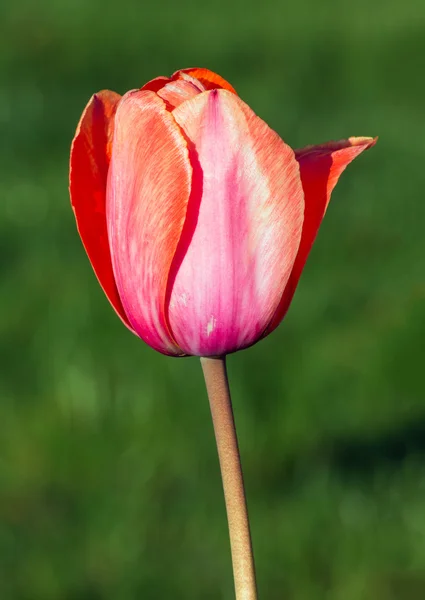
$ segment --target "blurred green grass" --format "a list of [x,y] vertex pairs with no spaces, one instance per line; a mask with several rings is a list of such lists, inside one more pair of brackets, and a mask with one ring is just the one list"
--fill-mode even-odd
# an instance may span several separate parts
[[208,66],[231,81],[245,101],[294,147],[355,135],[380,135],[379,145],[351,165],[340,181],[290,311],[281,328],[260,344],[228,359],[249,501],[261,599],[273,600],[418,600],[425,597],[425,399],[423,374],[425,326],[424,179],[425,139],[423,59],[425,52],[425,6],[421,0],[342,3],[306,0],[288,6],[276,0],[198,4],[193,0],[148,6],[132,0],[117,3],[97,0],[24,0],[0,5],[0,196],[1,283],[0,288],[0,596],[1,600],[232,599],[232,578],[224,507],[211,423],[197,359],[173,360],[156,354],[124,329],[98,288],[77,235],[67,193],[68,148],[82,109],[92,93],[106,87],[122,93],[154,77],[187,66]]

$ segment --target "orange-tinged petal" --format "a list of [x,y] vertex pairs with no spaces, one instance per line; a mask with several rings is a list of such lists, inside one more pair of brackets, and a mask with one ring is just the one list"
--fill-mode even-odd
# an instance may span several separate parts
[[203,84],[206,90],[219,89],[225,89],[235,94],[237,93],[233,87],[223,78],[219,75],[205,68],[188,68],[180,70],[173,74],[173,78],[178,77],[185,78],[185,75],[195,78]]
[[178,355],[183,354],[170,333],[165,313],[165,301],[167,284],[170,268],[184,224],[191,186],[192,169],[189,161],[187,144],[180,129],[165,103],[156,93],[149,91],[133,91],[123,96],[116,114],[114,140],[107,190],[107,223],[115,278],[122,302],[129,320],[135,332],[153,348],[163,353]]
[[190,354],[205,356],[226,354],[256,343],[275,312],[292,269],[299,245],[303,220],[304,200],[298,164],[292,150],[237,95],[222,89],[205,92],[182,104],[172,112],[191,143],[193,172],[192,194],[185,225],[170,276],[168,314],[172,332],[180,347]]
[[147,91],[153,91],[166,101],[168,110],[172,110],[178,106],[183,102],[204,91],[214,89],[226,89],[236,94],[235,90],[227,81],[217,74],[207,69],[197,68],[190,68],[177,71],[170,78],[162,76],[157,77],[144,85],[140,90]]
[[119,296],[113,272],[109,246],[106,219],[106,185],[111,153],[115,113],[121,96],[114,92],[105,90],[94,95],[88,103],[82,115],[71,147],[70,168],[70,189],[71,203],[75,214],[78,230],[89,259],[101,286],[112,305],[125,324],[131,329]]
[[267,335],[276,328],[286,314],[296,289],[299,279],[325,213],[333,190],[340,176],[350,162],[365,150],[375,145],[377,138],[363,137],[352,137],[347,140],[326,143],[321,145],[307,147],[296,151],[296,157],[299,163],[305,198],[305,215],[300,245],[291,275],[278,308],[270,324],[265,333]]
[[181,79],[180,80],[170,81],[156,93],[164,100],[165,100],[169,109],[172,110],[178,106],[183,102],[190,99],[205,90],[199,84],[195,78],[193,81],[188,81]]

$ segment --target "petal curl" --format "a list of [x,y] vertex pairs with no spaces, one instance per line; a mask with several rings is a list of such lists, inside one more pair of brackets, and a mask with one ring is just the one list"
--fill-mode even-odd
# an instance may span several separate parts
[[170,111],[186,100],[201,92],[205,91],[205,87],[195,78],[188,76],[183,78],[179,76],[179,71],[170,78],[162,76],[160,76],[148,82],[139,89],[142,91],[152,91],[157,93],[166,103],[167,107]]
[[197,80],[188,81],[182,79],[169,82],[156,93],[167,103],[170,110],[172,110],[178,106],[183,102],[190,99],[203,91],[204,91],[200,85],[197,85]]
[[203,68],[187,68],[175,72],[172,77],[184,78],[187,75],[196,79],[204,85],[205,90],[220,89],[224,89],[236,94],[237,94],[236,90],[222,77],[209,69]]
[[275,311],[291,271],[300,242],[304,205],[303,194],[298,165],[293,152],[238,96],[226,90],[215,90],[201,94],[179,106],[173,114],[192,144],[193,185],[186,223],[170,276],[169,322],[176,341],[186,353],[205,356],[225,354],[251,345],[260,337]]
[[113,272],[109,246],[106,219],[106,193],[107,177],[111,154],[115,113],[121,96],[112,91],[104,90],[94,95],[87,104],[79,123],[72,143],[70,161],[70,179],[69,183],[71,202],[75,215],[78,230],[89,259],[100,284],[113,307],[125,324],[131,328],[120,299]]
[[204,91],[215,89],[226,89],[236,94],[234,88],[223,78],[219,75],[207,69],[199,68],[189,68],[176,71],[170,78],[162,76],[156,78],[146,83],[140,90],[148,90],[156,92],[161,98],[165,100],[169,109],[172,110],[178,106],[183,102]]
[[167,109],[164,101],[151,91],[133,91],[125,95],[120,102],[115,119],[114,141],[107,190],[107,223],[115,278],[122,302],[129,320],[136,333],[153,348],[165,354],[178,355],[183,354],[170,333],[164,309],[169,270],[183,227],[190,193],[192,171],[188,155],[187,144],[173,116]]
[[277,310],[265,333],[266,336],[277,327],[285,315],[290,305],[303,269],[325,213],[333,190],[340,176],[351,161],[364,151],[375,145],[377,138],[365,137],[350,137],[349,139],[306,147],[295,152],[299,164],[305,199],[305,214],[301,240],[299,249],[291,275]]
[[158,76],[145,84],[139,89],[142,91],[150,91],[157,92],[164,87],[167,83],[171,81],[170,78],[163,76]]

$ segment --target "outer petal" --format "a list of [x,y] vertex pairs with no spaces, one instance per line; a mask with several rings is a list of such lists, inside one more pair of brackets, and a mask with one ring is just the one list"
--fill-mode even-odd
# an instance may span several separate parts
[[177,346],[169,332],[164,309],[167,281],[171,264],[182,230],[190,193],[192,169],[189,162],[187,144],[171,113],[167,111],[164,101],[151,91],[132,91],[123,97],[116,113],[113,149],[107,189],[107,219],[113,267],[119,293],[128,318],[135,332],[151,346],[164,354],[184,354]]
[[215,90],[197,96],[178,107],[173,114],[193,145],[191,160],[194,170],[192,194],[185,226],[172,268],[169,284],[169,321],[176,341],[186,353],[198,355],[220,355],[251,345],[260,337],[275,311],[292,268],[300,241],[304,207],[303,194],[298,165],[293,152],[250,108],[235,95],[225,90]]
[[363,137],[352,137],[348,139],[316,146],[310,146],[296,151],[296,157],[299,163],[305,198],[305,214],[301,242],[291,275],[277,310],[265,333],[267,335],[276,328],[287,312],[309,253],[330,200],[331,194],[340,176],[350,162],[363,151],[375,145],[377,138]]
[[112,145],[114,118],[117,106],[121,96],[111,91],[102,91],[91,98],[84,111],[80,121],[71,147],[70,170],[70,188],[71,202],[76,218],[78,230],[90,261],[101,286],[115,310],[127,326],[131,328],[122,305],[115,282],[109,247],[106,219],[106,185]]
[[180,70],[173,74],[173,77],[183,78],[187,75],[198,80],[198,81],[202,83],[206,90],[219,89],[225,89],[235,94],[237,93],[234,88],[223,78],[219,75],[205,68],[189,68]]

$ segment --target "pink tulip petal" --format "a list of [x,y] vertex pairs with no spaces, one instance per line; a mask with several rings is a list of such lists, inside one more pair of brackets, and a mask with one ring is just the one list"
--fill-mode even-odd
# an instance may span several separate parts
[[310,146],[296,151],[296,157],[299,163],[305,198],[305,214],[301,242],[290,278],[277,310],[270,324],[265,333],[267,335],[276,328],[286,314],[296,289],[301,274],[329,202],[333,190],[340,176],[350,162],[365,150],[375,145],[377,138],[363,137],[352,137],[347,140],[338,141],[315,146]]
[[102,91],[92,97],[85,108],[72,143],[70,163],[70,194],[79,233],[88,256],[100,284],[113,307],[126,325],[131,329],[119,296],[114,277],[109,247],[106,219],[106,185],[112,145],[114,117],[121,96],[111,91]]
[[183,228],[190,192],[192,171],[188,156],[187,144],[171,113],[167,111],[164,101],[151,91],[134,91],[123,96],[116,114],[114,141],[107,191],[107,219],[113,267],[118,288],[127,316],[136,333],[151,346],[162,353],[178,355],[183,354],[170,333],[164,310],[167,282],[171,263]]
[[293,152],[238,96],[225,90],[215,90],[198,95],[175,109],[173,114],[192,144],[191,157],[194,174],[191,197],[185,226],[170,274],[168,315],[173,334],[178,344],[186,353],[198,355],[222,355],[250,345],[260,337],[275,311],[293,266],[301,235],[304,205],[299,168]]
[[200,85],[196,85],[196,80],[188,81],[182,80],[170,81],[156,93],[168,104],[168,108],[172,110],[178,106],[183,102],[191,98],[204,91]]
[[[173,81],[177,81],[177,80],[189,82],[193,84],[198,88],[200,92],[207,91],[207,89],[203,83],[201,83],[201,81],[194,77],[183,71],[176,71],[178,72],[174,73],[172,77]],[[217,89],[220,86],[216,85]]]

